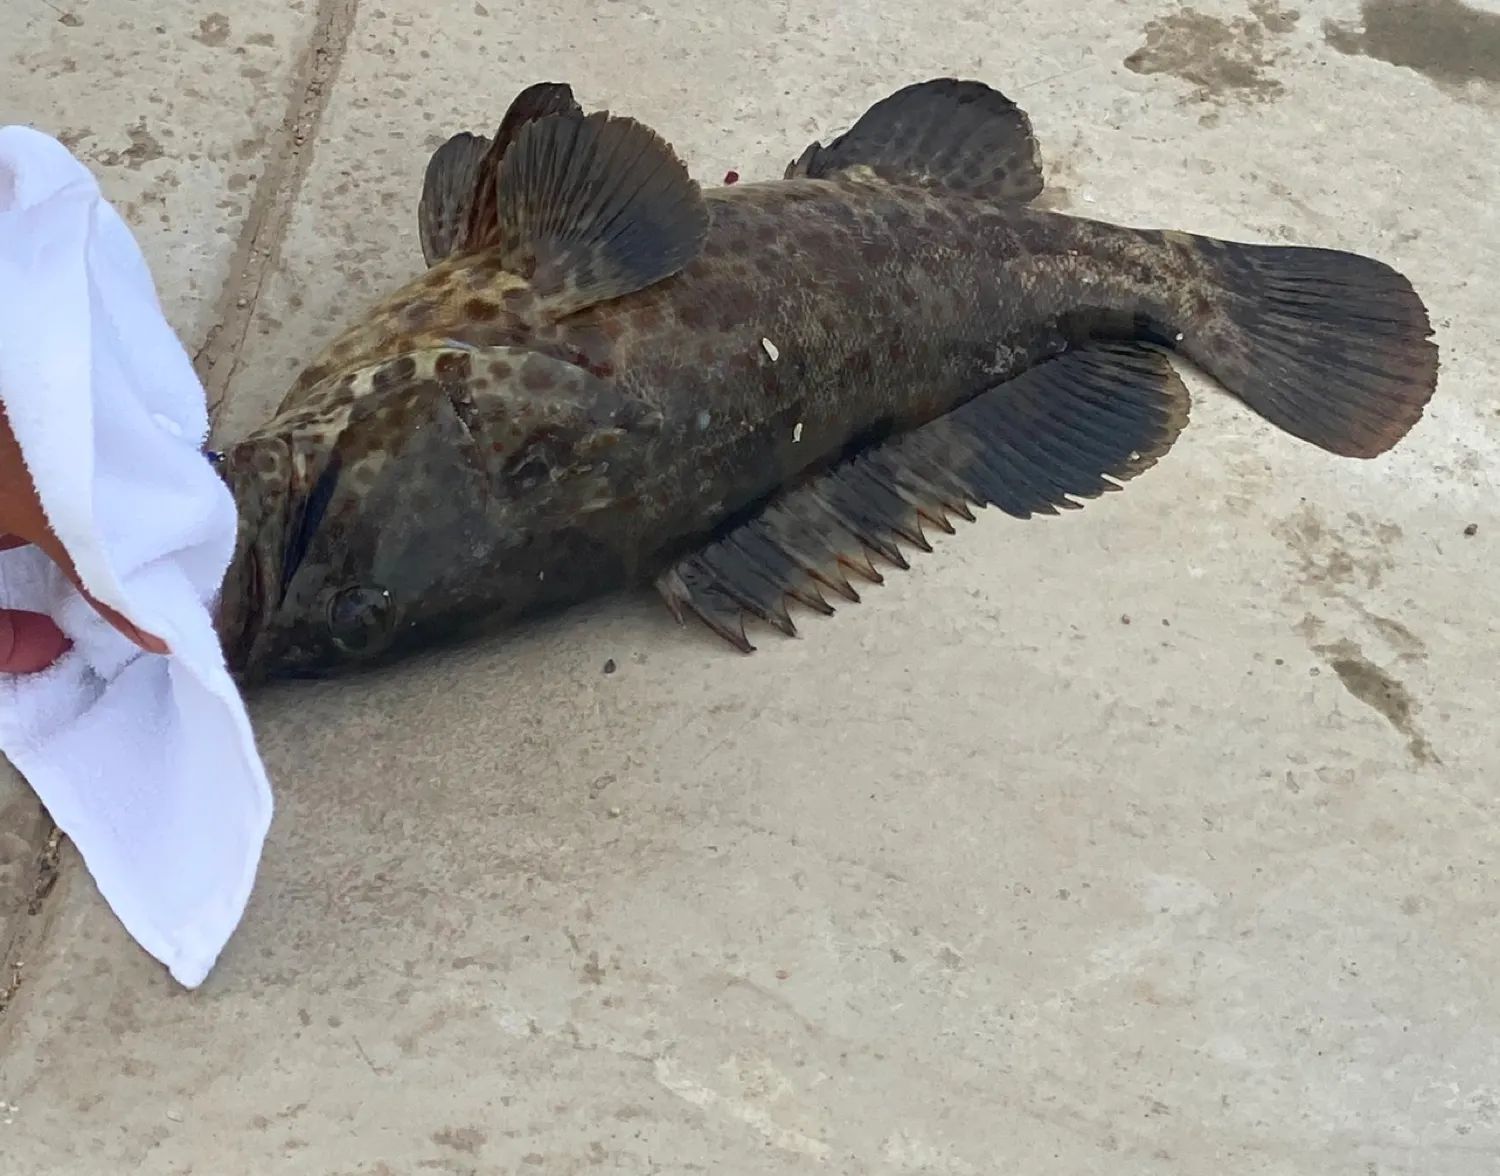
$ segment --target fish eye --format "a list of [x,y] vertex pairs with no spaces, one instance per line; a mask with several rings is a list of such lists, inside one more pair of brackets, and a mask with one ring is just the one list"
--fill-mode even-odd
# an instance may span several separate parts
[[391,618],[392,604],[390,593],[384,589],[361,586],[342,589],[329,600],[327,607],[327,622],[332,642],[342,652],[353,655],[368,652],[386,632]]

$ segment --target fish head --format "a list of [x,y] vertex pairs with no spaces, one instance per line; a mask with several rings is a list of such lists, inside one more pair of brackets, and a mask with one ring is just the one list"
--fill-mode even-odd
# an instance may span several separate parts
[[328,377],[222,459],[241,512],[240,542],[221,609],[224,646],[241,683],[272,677],[322,677],[380,663],[537,607],[616,585],[626,579],[629,543],[597,520],[635,490],[665,443],[661,410],[576,364],[525,347],[468,345],[444,340]]
[[237,677],[252,664],[252,656],[270,604],[275,600],[276,590],[274,554],[283,549],[286,518],[290,504],[291,476],[290,450],[285,438],[274,434],[253,437],[211,456],[217,471],[233,493],[238,519],[235,551],[221,586],[215,620],[219,640],[231,673]]
[[240,517],[238,542],[219,609],[220,638],[232,673],[244,684],[272,677],[321,677],[380,662],[414,638],[423,621],[461,611],[464,586],[474,584],[473,568],[490,551],[485,469],[454,403],[462,386],[439,380],[432,355],[399,358],[332,381],[221,456],[221,472],[234,493]]

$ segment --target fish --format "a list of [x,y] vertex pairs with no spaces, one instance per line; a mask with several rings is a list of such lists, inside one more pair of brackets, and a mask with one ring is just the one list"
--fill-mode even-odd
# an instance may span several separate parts
[[875,102],[841,135],[812,143],[776,178],[705,189],[660,134],[628,114],[582,110],[567,83],[539,83],[517,94],[493,137],[457,134],[434,153],[424,175],[417,220],[426,268],[362,312],[303,369],[270,419],[215,456],[240,518],[217,619],[227,665],[239,684],[349,674],[552,614],[609,592],[654,586],[680,624],[695,616],[738,651],[753,651],[745,624],[757,620],[794,637],[793,604],[826,615],[920,551],[986,506],[1018,519],[1057,514],[1119,490],[1166,455],[1189,419],[1189,394],[1173,360],[1187,359],[1276,429],[1336,457],[1371,459],[1387,452],[1417,425],[1437,387],[1439,356],[1426,306],[1406,276],[1371,256],[1311,246],[1238,242],[1178,230],[1121,226],[1037,206],[1045,186],[1041,151],[1026,112],[979,80],[943,77],[912,83]]
[[[480,174],[490,175],[523,123],[551,114],[582,118],[583,111],[567,84],[539,82],[522,90],[513,100],[493,138],[462,131],[448,139],[432,154],[425,172],[417,210],[419,238],[424,260],[429,267],[463,246],[463,235],[470,221],[471,207]],[[486,184],[486,193],[494,189]]]

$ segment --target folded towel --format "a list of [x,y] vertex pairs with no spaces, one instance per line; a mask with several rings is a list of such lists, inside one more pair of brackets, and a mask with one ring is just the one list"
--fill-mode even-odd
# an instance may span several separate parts
[[153,279],[127,226],[102,196],[90,172],[55,139],[24,126],[0,127],[0,396],[50,522],[90,594],[168,644],[170,655],[146,654],[104,620],[41,551],[31,546],[0,552],[0,606],[49,614],[74,644],[52,668],[34,675],[0,675],[0,749],[25,776],[63,832],[76,844],[101,893],[130,934],[187,988],[201,985],[238,924],[251,892],[272,812],[271,794],[246,711],[225,666],[210,612],[234,551],[235,502],[202,453],[208,430],[204,390],[160,307]]

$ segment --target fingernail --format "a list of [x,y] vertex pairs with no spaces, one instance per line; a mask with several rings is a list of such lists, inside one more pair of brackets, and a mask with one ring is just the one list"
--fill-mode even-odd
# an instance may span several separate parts
[[30,674],[46,669],[71,648],[71,641],[60,631],[49,617],[31,612],[7,610],[0,614],[0,672],[11,674]]

